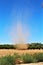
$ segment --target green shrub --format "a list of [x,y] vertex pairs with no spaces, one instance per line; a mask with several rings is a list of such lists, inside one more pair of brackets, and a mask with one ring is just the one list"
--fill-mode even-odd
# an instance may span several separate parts
[[38,59],[37,60],[37,62],[43,62],[43,53],[37,53],[39,54],[34,54],[34,58]]
[[32,44],[28,44],[28,49],[43,49],[43,44],[39,43],[30,43]]
[[22,55],[23,62],[26,63],[31,63],[36,62],[36,61],[35,57],[34,59],[32,55],[28,54],[23,54],[25,55]]
[[14,60],[13,62],[14,58],[13,57],[9,55],[10,56],[5,56],[1,58],[0,59],[0,65],[15,65]]
[[15,49],[15,46],[14,45],[10,45],[6,44],[7,45],[0,45],[0,49]]

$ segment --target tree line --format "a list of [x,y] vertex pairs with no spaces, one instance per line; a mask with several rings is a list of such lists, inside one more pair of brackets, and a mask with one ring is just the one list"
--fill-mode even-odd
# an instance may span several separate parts
[[[30,43],[32,44],[27,43],[26,45],[29,47],[26,49],[43,49],[43,44],[41,43]],[[16,49],[16,43],[15,45],[3,44],[5,45],[0,45],[0,49]]]

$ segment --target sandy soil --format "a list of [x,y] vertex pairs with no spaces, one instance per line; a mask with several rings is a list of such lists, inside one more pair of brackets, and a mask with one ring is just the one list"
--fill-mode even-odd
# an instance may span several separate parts
[[43,65],[43,62],[38,62],[40,63],[36,63],[24,64],[19,64],[22,65]]

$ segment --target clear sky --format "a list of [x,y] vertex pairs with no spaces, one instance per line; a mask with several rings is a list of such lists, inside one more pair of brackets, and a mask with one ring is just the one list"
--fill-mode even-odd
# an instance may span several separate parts
[[[21,23],[23,29],[23,33],[27,32],[29,34],[27,40],[26,38],[26,42],[43,42],[43,5],[42,0],[0,0],[0,42],[3,43],[12,43],[11,39],[12,41],[12,39],[15,40],[14,36],[15,38],[16,36],[16,32],[15,29],[16,31],[17,22]],[[13,33],[13,37],[12,35],[12,31],[14,31]],[[25,31],[24,28],[23,27],[25,27]]]

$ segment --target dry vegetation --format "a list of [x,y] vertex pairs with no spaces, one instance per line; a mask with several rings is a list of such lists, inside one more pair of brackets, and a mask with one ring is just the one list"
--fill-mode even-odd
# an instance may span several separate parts
[[20,50],[8,49],[0,49],[0,58],[2,56],[9,55],[13,55],[14,53],[23,54],[27,53],[30,54],[39,53],[43,53],[43,50],[42,49],[38,50],[40,49],[30,50]]

